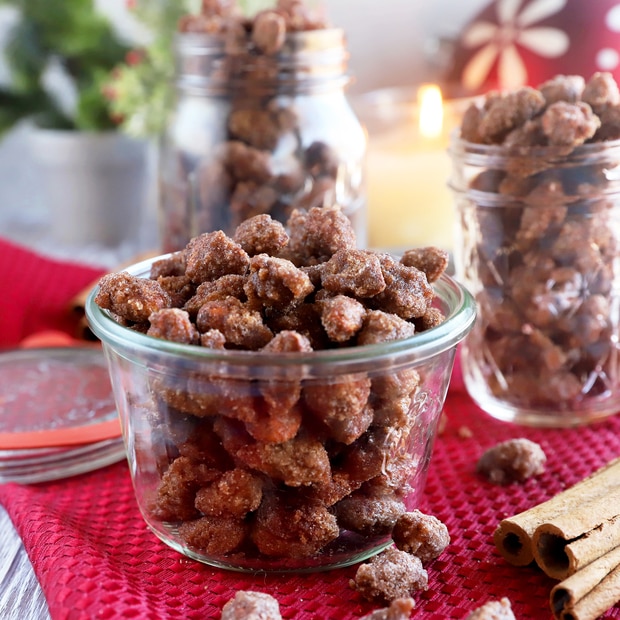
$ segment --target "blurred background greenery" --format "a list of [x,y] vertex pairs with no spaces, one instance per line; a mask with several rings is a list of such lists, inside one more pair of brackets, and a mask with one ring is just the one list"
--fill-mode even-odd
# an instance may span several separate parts
[[[197,8],[202,0],[0,0],[0,230],[17,230],[20,238],[29,239],[44,220],[45,212],[43,189],[33,162],[29,142],[33,126],[89,131],[121,129],[132,136],[156,138],[169,110],[173,72],[172,42],[179,14]],[[347,91],[352,95],[386,87],[411,86],[430,79],[441,60],[441,41],[455,35],[468,18],[490,0],[434,0],[431,4],[426,0],[307,0],[325,13],[331,23],[345,30],[350,55],[349,70],[353,79]],[[247,14],[275,4],[275,0],[241,0]]]
[[[129,43],[121,40],[110,21],[96,10],[91,0],[0,0],[0,6],[8,6],[19,10],[18,17],[9,29],[4,51],[9,77],[7,83],[0,88],[0,134],[29,116],[41,127],[61,129],[104,130],[116,127],[103,88],[113,68],[123,62],[130,48]],[[56,83],[50,83],[50,77],[54,72],[64,78],[59,89]]]

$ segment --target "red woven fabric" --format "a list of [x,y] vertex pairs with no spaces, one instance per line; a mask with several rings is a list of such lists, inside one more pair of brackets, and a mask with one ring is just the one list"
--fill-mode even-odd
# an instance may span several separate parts
[[[145,526],[135,502],[126,463],[121,463],[95,472],[65,480],[30,486],[0,485],[0,502],[5,506],[23,540],[45,594],[53,620],[79,620],[125,618],[162,620],[219,618],[222,605],[240,588],[269,592],[279,600],[283,618],[305,620],[345,620],[358,618],[376,607],[363,601],[348,585],[356,567],[306,575],[251,575],[217,570],[183,557],[159,541]],[[416,594],[417,608],[412,617],[431,620],[460,619],[487,600],[508,596],[519,620],[551,618],[547,597],[554,582],[535,567],[512,567],[497,554],[491,536],[499,520],[546,500],[620,454],[620,415],[588,427],[560,430],[532,430],[490,420],[469,400],[456,370],[446,404],[448,425],[436,442],[421,510],[438,516],[449,528],[453,542],[439,558],[429,565],[429,590]],[[499,487],[479,479],[474,466],[483,449],[505,439],[524,436],[540,443],[548,457],[547,472],[525,483]],[[620,605],[605,615],[605,619],[620,618]],[[67,265],[62,276],[71,281],[74,268]]]
[[14,346],[28,336],[43,330],[61,330],[74,335],[78,319],[67,309],[71,299],[99,277],[103,271],[92,267],[52,260],[0,238],[0,349]]

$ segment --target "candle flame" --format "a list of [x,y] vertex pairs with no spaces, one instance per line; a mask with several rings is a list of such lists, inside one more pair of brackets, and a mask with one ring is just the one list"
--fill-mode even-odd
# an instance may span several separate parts
[[436,138],[440,136],[442,132],[443,118],[443,106],[441,90],[438,86],[431,84],[427,84],[420,87],[417,94],[419,113],[419,126],[420,134],[426,138]]

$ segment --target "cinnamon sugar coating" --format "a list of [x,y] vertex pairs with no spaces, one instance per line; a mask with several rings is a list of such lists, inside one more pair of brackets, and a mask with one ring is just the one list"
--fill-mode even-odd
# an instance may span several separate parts
[[444,322],[445,318],[444,314],[439,308],[431,307],[427,307],[427,308],[423,315],[415,319],[414,322],[417,331],[425,331],[438,326]]
[[140,323],[147,321],[152,313],[170,306],[170,297],[156,281],[137,278],[125,272],[104,275],[99,282],[99,289],[95,299],[96,303],[102,308],[110,311],[125,321]]
[[617,106],[620,102],[620,90],[615,80],[611,74],[606,72],[597,72],[591,76],[584,88],[582,95],[582,100],[591,106],[591,107],[597,114],[602,112],[609,107]]
[[353,442],[367,430],[373,420],[373,412],[368,406],[371,384],[370,378],[359,376],[342,376],[338,382],[326,384],[322,382],[315,385],[311,383],[305,385],[303,392],[304,403],[309,411],[319,420],[328,427],[331,436],[342,443],[349,444]]
[[150,336],[184,344],[198,344],[199,335],[195,326],[190,320],[188,313],[178,308],[166,308],[152,313],[149,318],[150,325],[146,333]]
[[466,141],[483,144],[502,145],[546,146],[553,145],[569,147],[567,151],[593,138],[602,124],[601,115],[620,106],[620,91],[612,75],[604,72],[596,72],[586,83],[581,76],[559,75],[534,88],[528,86],[504,93],[491,92],[481,101],[472,103],[465,113],[461,125],[461,137]]
[[360,620],[409,620],[411,613],[415,607],[415,601],[411,598],[397,598],[390,603],[388,607],[376,610],[362,617]]
[[262,349],[262,351],[271,353],[286,352],[311,352],[313,349],[309,339],[305,336],[293,330],[283,330],[275,334],[275,335]]
[[253,469],[267,475],[272,479],[282,481],[287,487],[296,487],[325,482],[329,480],[331,473],[331,468],[328,455],[323,445],[316,440],[299,437],[295,437],[290,440],[282,443],[260,442],[248,443],[238,450],[236,455],[240,462]]
[[[275,444],[282,444],[295,438],[301,428],[304,412],[297,402],[301,390],[299,386],[290,383],[277,386],[277,388],[269,391],[263,389],[264,408],[258,411],[255,420],[246,420],[245,425],[248,432],[253,438],[260,442]],[[288,408],[281,403],[287,400],[292,402]],[[283,400],[278,399],[281,395]],[[267,397],[264,392],[268,392]]]
[[226,274],[213,281],[202,282],[195,290],[194,295],[186,301],[183,307],[195,319],[198,312],[203,304],[209,301],[221,301],[232,296],[242,302],[248,301],[244,289],[247,275],[235,274]]
[[158,489],[158,493],[156,501],[156,510],[160,514],[160,518],[176,520],[182,520],[191,519],[197,516],[198,512],[195,507],[195,497],[200,487],[213,481],[220,474],[217,470],[205,464],[188,457],[180,456],[172,462],[162,478],[162,482]]
[[424,272],[414,267],[410,267],[396,261],[388,255],[380,254],[379,257],[383,278],[386,284],[385,288],[379,293],[372,297],[371,303],[374,308],[399,316],[405,320],[419,317],[424,315],[433,298],[434,294]]
[[298,266],[315,264],[319,262],[327,262],[339,249],[356,249],[356,237],[351,223],[338,206],[331,207],[313,208],[307,211],[298,209],[293,211],[287,222],[289,233],[289,243],[285,251],[287,257]]
[[325,290],[337,294],[349,295],[358,299],[372,298],[385,289],[386,285],[381,268],[379,257],[372,253],[354,248],[345,248],[334,253],[326,263],[321,273],[321,284]]
[[364,345],[369,344],[374,344],[396,340],[412,336],[416,333],[415,323],[409,322],[397,315],[379,310],[371,310],[366,314],[363,326],[358,335],[358,344]]
[[522,482],[533,476],[539,475],[544,472],[547,458],[539,444],[525,438],[517,438],[501,442],[487,449],[477,461],[477,471],[491,482],[498,484],[505,484],[516,481]]
[[186,521],[179,526],[179,535],[190,547],[208,554],[218,556],[230,553],[237,549],[244,541],[247,533],[247,524],[242,520],[232,517],[220,517],[204,516],[196,520]]
[[262,499],[262,488],[263,484],[261,478],[245,470],[236,468],[226,471],[209,485],[201,487],[196,495],[195,506],[203,515],[211,517],[237,517],[241,518],[257,509]]
[[[545,102],[544,96],[537,90],[526,86],[501,96],[493,96],[489,98],[482,114],[478,120],[477,132],[484,143],[494,143],[501,142],[510,132],[535,116],[544,108]],[[466,139],[471,140],[467,135]]]
[[250,350],[256,350],[266,345],[273,337],[271,330],[264,324],[260,313],[251,309],[235,298],[229,297],[222,300],[208,301],[201,306],[196,318],[196,326],[201,333],[215,329],[222,333],[228,345]]
[[387,495],[371,496],[359,492],[352,494],[338,502],[334,507],[340,525],[367,536],[383,535],[392,531],[399,518],[405,511],[404,503],[393,496]]
[[240,590],[236,592],[234,597],[225,604],[222,609],[221,620],[282,620],[278,601],[269,594],[260,592]]
[[151,268],[151,279],[158,279],[159,277],[174,276],[184,276],[186,268],[185,251],[178,251],[164,258],[153,261]]
[[584,102],[571,103],[559,101],[549,106],[542,115],[541,122],[543,132],[548,139],[550,145],[566,145],[575,146],[583,143],[594,136],[601,124],[600,119],[594,115],[591,107]]
[[242,247],[229,238],[221,231],[216,231],[212,233],[205,233],[191,240],[186,249],[186,274],[196,285],[203,282],[216,280],[223,275],[232,274],[243,274],[247,271],[250,261],[249,257]]
[[438,519],[432,515],[425,514],[416,509],[410,512],[406,512],[400,515],[393,528],[392,536],[396,547],[419,557],[423,564],[435,559],[443,552],[450,542],[450,537],[447,527]]
[[426,590],[428,583],[428,576],[419,558],[398,549],[391,547],[372,558],[369,562],[360,565],[351,584],[354,589],[364,598],[374,602],[387,603],[399,598],[408,598],[413,591]]
[[263,554],[269,556],[299,558],[312,556],[329,543],[337,538],[340,532],[336,519],[326,507],[320,504],[306,503],[297,505],[284,495],[270,495],[261,505],[257,513],[252,532],[252,540]]
[[406,266],[410,267],[414,267],[425,273],[428,282],[433,284],[446,270],[449,263],[449,253],[445,250],[433,247],[425,247],[406,250],[401,257],[400,262]]
[[361,303],[354,299],[343,295],[337,295],[334,297],[325,299],[320,301],[319,305],[321,312],[321,322],[329,338],[334,342],[346,342],[355,336],[362,327],[367,310]]
[[558,101],[564,101],[572,103],[581,100],[585,86],[585,80],[582,76],[574,75],[557,75],[543,83],[539,87],[539,89],[545,99],[546,104],[549,105]]
[[489,601],[470,613],[465,618],[465,620],[516,620],[512,609],[510,601],[506,596],[498,600]]
[[262,11],[256,15],[251,36],[254,43],[259,50],[263,53],[269,55],[277,53],[284,45],[286,32],[286,23],[285,18],[274,11]]
[[200,341],[200,345],[204,347],[213,349],[224,350],[226,343],[226,339],[224,335],[219,330],[215,329],[211,329],[199,335]]
[[194,295],[196,290],[195,286],[186,275],[173,275],[167,276],[161,275],[155,278],[162,288],[170,297],[171,306],[175,308],[182,308],[187,301]]
[[286,259],[260,254],[253,257],[250,262],[250,273],[244,288],[250,305],[254,307],[284,311],[291,305],[297,305],[314,291],[314,287],[306,273],[297,267],[293,263]]
[[278,221],[273,219],[267,214],[260,214],[239,224],[234,233],[234,241],[240,245],[250,256],[254,256],[258,254],[277,255],[288,243],[288,235],[283,225]]

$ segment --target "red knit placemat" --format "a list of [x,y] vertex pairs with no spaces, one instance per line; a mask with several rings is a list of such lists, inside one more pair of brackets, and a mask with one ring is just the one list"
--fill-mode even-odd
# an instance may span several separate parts
[[47,258],[4,239],[0,238],[0,330],[0,348],[15,346],[26,337],[44,330],[62,330],[74,336],[78,318],[72,315],[68,306],[72,298],[96,280],[102,273],[102,269]]
[[[135,501],[126,463],[120,463],[94,472],[59,481],[27,486],[12,484],[0,485],[0,502],[7,510],[22,538],[49,605],[52,620],[80,620],[126,618],[162,620],[219,618],[222,605],[240,588],[269,592],[279,600],[283,618],[306,620],[345,620],[358,618],[375,607],[361,600],[348,584],[355,573],[356,567],[306,575],[252,575],[216,570],[184,557],[160,542],[145,526]],[[446,405],[448,425],[436,442],[421,510],[435,515],[447,524],[453,541],[443,554],[429,566],[429,590],[416,594],[417,606],[412,617],[431,620],[460,619],[487,600],[509,596],[518,620],[551,618],[547,597],[554,582],[535,567],[516,568],[506,563],[495,550],[491,536],[499,520],[544,501],[620,454],[620,415],[589,427],[559,430],[532,430],[494,421],[480,411],[464,391],[458,370],[455,371]],[[101,274],[96,269],[49,260],[0,240],[0,286],[11,293],[0,302],[0,347],[12,345],[27,336],[47,329],[73,330],[73,320],[66,310],[69,299]],[[546,473],[526,483],[497,488],[475,475],[475,463],[484,449],[506,438],[525,436],[541,444],[548,457]],[[620,605],[604,615],[605,619],[620,619]]]
[[[306,575],[250,575],[213,569],[186,558],[164,545],[147,529],[136,506],[125,462],[99,471],[66,480],[27,487],[12,484],[0,486],[0,502],[6,507],[22,538],[47,599],[53,620],[101,618],[203,619],[219,617],[221,607],[239,588],[270,592],[279,600],[284,618],[306,620],[358,618],[372,609],[347,585],[356,567]],[[554,582],[535,567],[512,567],[499,556],[492,542],[492,533],[500,519],[535,505],[589,474],[620,453],[620,417],[579,429],[553,430],[531,430],[489,420],[454,383],[446,405],[449,423],[436,442],[422,509],[437,516],[447,524],[453,539],[448,549],[428,567],[430,580],[428,591],[416,594],[417,610],[413,617],[434,620],[465,617],[466,613],[491,598],[510,597],[517,619],[551,618],[547,598]],[[527,483],[498,487],[481,480],[475,473],[475,462],[483,449],[506,438],[524,436],[540,443],[548,456],[547,472]],[[619,606],[609,612],[605,618],[620,618]],[[469,438],[462,431],[464,425],[474,433]]]

